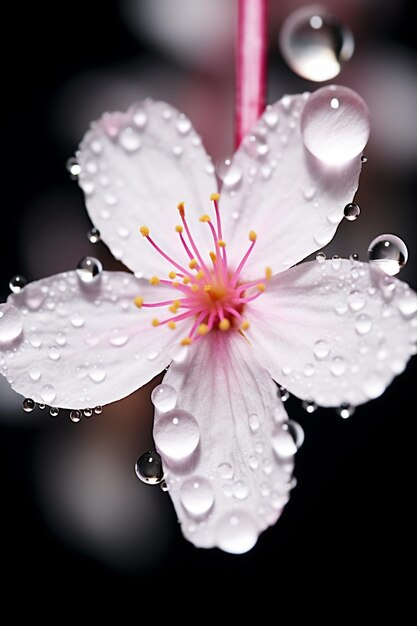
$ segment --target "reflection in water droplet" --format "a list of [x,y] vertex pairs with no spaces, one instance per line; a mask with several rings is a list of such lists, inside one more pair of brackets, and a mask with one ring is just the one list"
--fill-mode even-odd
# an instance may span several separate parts
[[51,417],[57,417],[59,414],[59,409],[56,407],[51,407],[49,413]]
[[91,242],[89,243],[95,244],[99,242],[100,240],[101,235],[99,230],[93,227],[87,233],[87,239]]
[[358,156],[364,148],[369,136],[369,112],[365,103],[359,95],[349,88],[340,86],[326,86],[314,92],[307,101],[301,115],[301,130],[304,143],[307,149],[318,159],[331,166],[337,166],[347,162]]
[[125,127],[121,132],[119,138],[120,143],[124,150],[129,153],[136,152],[142,146],[142,141],[138,133],[134,129],[130,127]]
[[296,453],[297,449],[295,442],[288,429],[288,424],[284,424],[281,426],[276,428],[272,436],[272,445],[275,452],[279,458],[284,459],[290,458]]
[[191,455],[199,445],[200,435],[199,427],[193,415],[183,410],[176,409],[165,414],[156,421],[154,428],[154,438],[157,445],[162,454],[176,461],[182,461]]
[[354,221],[359,217],[360,213],[360,208],[358,204],[354,203],[350,203],[345,206],[344,211],[344,216],[346,220],[350,221]]
[[187,135],[191,129],[192,125],[189,119],[183,114],[179,114],[176,124],[177,131],[182,135]]
[[352,311],[356,312],[360,310],[365,306],[366,302],[365,295],[360,292],[355,290],[348,294],[347,298],[349,306]]
[[74,157],[70,157],[66,162],[66,168],[67,170],[70,174],[73,179],[77,178],[81,172],[81,167],[76,158]]
[[183,482],[180,489],[180,499],[183,506],[190,515],[197,516],[202,516],[209,512],[214,503],[214,494],[213,489],[210,483],[207,479],[200,477],[190,477]]
[[[289,421],[282,425],[283,429],[288,431],[292,437],[295,444],[297,451],[302,446],[305,438],[304,431],[300,424],[293,420],[287,420]],[[317,409],[317,404],[316,407]]]
[[347,403],[343,403],[341,406],[336,409],[336,413],[341,417],[344,419],[346,419],[352,416],[353,415],[355,411],[355,407]]
[[9,286],[10,290],[14,293],[18,293],[27,283],[27,281],[25,277],[21,275],[16,275],[10,279]]
[[155,485],[162,482],[164,473],[163,471],[162,460],[159,454],[155,451],[148,451],[140,456],[135,465],[135,473],[140,480],[148,484]]
[[326,257],[325,253],[322,252],[318,252],[316,255],[316,260],[319,264],[323,264],[325,262],[326,258]]
[[99,405],[94,408],[94,413],[98,415],[102,413],[103,409],[102,406]]
[[80,328],[84,326],[85,322],[84,318],[77,312],[76,312],[71,316],[70,321],[71,323],[74,328]]
[[99,278],[103,268],[101,262],[97,259],[91,256],[87,256],[79,261],[76,271],[78,277],[81,282],[85,284],[90,284],[97,281],[98,277]]
[[80,422],[82,414],[81,415],[81,411],[77,410],[71,410],[69,414],[69,416],[70,420],[74,423],[76,423]]
[[226,552],[234,554],[239,554],[247,552],[256,544],[258,533],[258,529],[254,520],[248,513],[238,510],[227,514],[219,520],[216,529],[216,540],[218,547]]
[[19,337],[23,330],[23,318],[21,312],[17,308],[10,304],[6,303],[0,303],[0,344],[5,343],[10,343]]
[[408,251],[406,246],[400,238],[394,235],[388,234],[377,236],[370,244],[368,250],[369,262],[380,269],[387,274],[392,276],[398,274],[401,269],[406,265],[408,258]]
[[228,480],[232,479],[234,474],[232,465],[229,463],[221,463],[218,467],[218,472],[221,478],[225,479],[223,480]]
[[333,16],[326,12],[323,8],[307,6],[299,9],[289,15],[282,26],[279,39],[281,52],[284,58],[293,71],[303,78],[318,82],[329,80],[338,75],[341,69],[342,63],[350,59],[354,51],[354,40],[351,32]]
[[221,165],[220,162],[217,166],[217,172],[222,181],[224,186],[228,189],[233,189],[237,187],[240,183],[242,179],[243,174],[241,169],[238,165],[234,163],[229,159],[225,159]]
[[60,353],[59,349],[55,346],[51,346],[48,351],[48,356],[52,361],[56,361],[60,359],[61,356]]
[[91,408],[87,408],[83,410],[83,414],[86,418],[90,418],[93,414],[93,410]]
[[33,399],[27,398],[25,399],[24,399],[22,403],[22,407],[24,411],[29,413],[33,411],[36,405],[36,404]]
[[302,406],[306,412],[310,414],[315,412],[317,409],[318,408],[316,403],[313,401],[309,400],[305,400],[302,402]]
[[175,408],[177,399],[177,392],[172,386],[168,384],[162,383],[153,389],[151,396],[152,403],[154,404],[155,408],[162,412],[170,411]]
[[328,343],[323,340],[319,340],[314,343],[313,350],[314,355],[318,360],[322,360],[324,359],[329,355],[330,351],[330,347]]
[[287,389],[286,390],[283,386],[279,386],[278,389],[279,394],[282,401],[282,402],[286,402],[289,399],[290,395],[290,394]]

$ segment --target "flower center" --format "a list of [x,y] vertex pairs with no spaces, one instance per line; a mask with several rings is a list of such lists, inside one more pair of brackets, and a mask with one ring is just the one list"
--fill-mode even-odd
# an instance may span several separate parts
[[[207,224],[213,237],[214,249],[209,252],[210,263],[205,261],[192,236],[185,214],[184,202],[177,206],[183,224],[175,227],[182,246],[188,257],[188,266],[184,267],[165,253],[150,236],[149,228],[142,226],[140,231],[158,253],[166,259],[174,268],[169,273],[169,281],[153,276],[149,281],[151,285],[165,284],[172,287],[177,293],[174,299],[161,302],[148,303],[140,296],[134,299],[137,307],[167,307],[170,315],[162,320],[155,318],[151,321],[154,326],[168,325],[170,329],[175,329],[178,322],[191,318],[194,322],[187,336],[181,341],[183,345],[191,344],[193,340],[200,339],[214,329],[222,331],[236,330],[242,333],[249,328],[249,323],[244,317],[245,305],[260,296],[265,289],[264,283],[259,281],[244,282],[241,278],[241,273],[255,245],[257,234],[251,230],[249,236],[250,246],[234,272],[228,265],[226,243],[223,238],[219,206],[220,194],[214,193],[210,198],[214,205],[216,220],[216,227],[212,224],[210,216],[206,214],[200,217],[200,221]],[[270,278],[272,273],[270,268],[266,268],[265,273],[266,281]]]

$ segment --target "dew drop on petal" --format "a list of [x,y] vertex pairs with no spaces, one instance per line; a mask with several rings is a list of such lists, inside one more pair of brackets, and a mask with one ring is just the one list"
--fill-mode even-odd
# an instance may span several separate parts
[[270,105],[269,104],[266,108],[264,113],[262,117],[263,120],[268,127],[272,129],[276,127],[278,125],[279,119],[279,115],[277,110],[275,109]]
[[177,344],[171,349],[170,356],[174,362],[180,364],[185,362],[189,353],[189,348],[185,345]]
[[227,514],[219,520],[216,529],[216,541],[219,548],[226,552],[234,554],[240,554],[248,551],[253,548],[257,541],[258,531],[257,525],[249,513],[237,510]]
[[233,490],[233,494],[235,498],[239,500],[243,500],[247,498],[249,494],[249,490],[248,486],[245,481],[239,480],[234,483]]
[[99,405],[94,408],[94,413],[98,415],[100,415],[101,414],[103,410],[102,406]]
[[189,119],[183,114],[179,114],[176,124],[177,131],[182,135],[187,135],[191,129],[192,125]]
[[93,409],[89,408],[87,408],[83,410],[83,413],[84,417],[89,418],[93,415]]
[[314,355],[318,360],[322,360],[324,359],[329,355],[330,351],[330,347],[328,343],[323,340],[319,340],[314,343],[313,350]]
[[53,361],[57,361],[60,359],[61,355],[59,350],[58,347],[54,346],[51,346],[48,351],[48,357]]
[[109,343],[113,346],[117,347],[121,347],[125,345],[128,341],[129,340],[129,336],[124,331],[117,329],[113,329],[110,334],[109,339]]
[[192,414],[182,410],[177,409],[164,414],[156,423],[154,429],[154,438],[158,448],[165,455],[175,461],[182,461],[190,456],[195,450],[199,444],[200,436],[199,426]]
[[121,132],[119,136],[119,140],[121,145],[125,151],[129,153],[136,152],[141,147],[142,143],[141,137],[139,135],[136,130],[130,127],[125,127]]
[[320,264],[322,264],[326,261],[326,257],[325,253],[321,252],[318,252],[316,255],[316,261]]
[[41,376],[41,372],[39,368],[35,366],[31,366],[28,372],[30,377],[33,382],[38,382]]
[[290,458],[297,452],[297,447],[293,438],[289,431],[287,423],[285,423],[278,427],[277,427],[272,436],[272,445],[275,452],[279,458],[284,459]]
[[305,411],[310,414],[314,413],[317,409],[318,408],[316,403],[313,401],[309,400],[305,400],[302,402],[302,406]]
[[214,492],[210,483],[207,479],[200,477],[190,477],[185,480],[181,486],[180,491],[180,499],[183,506],[190,515],[198,517],[207,514],[214,504]]
[[78,277],[81,282],[85,284],[90,284],[97,281],[103,269],[102,265],[100,261],[94,257],[87,256],[79,261],[76,271]]
[[346,419],[350,417],[354,414],[355,410],[355,407],[347,403],[343,403],[341,406],[336,409],[336,413],[341,417],[344,419]]
[[343,357],[337,356],[333,358],[331,365],[331,372],[335,377],[339,377],[343,375],[345,373],[346,369],[346,363]]
[[378,397],[385,391],[385,386],[384,382],[381,377],[377,374],[372,374],[367,377],[364,381],[363,387],[364,391],[368,398],[373,399]]
[[140,456],[135,465],[135,472],[137,476],[142,482],[153,485],[158,484],[162,482],[164,473],[163,469],[162,460],[159,454],[155,451],[148,451]]
[[397,236],[390,234],[385,234],[377,237],[371,242],[368,248],[368,252],[369,262],[380,269],[387,274],[392,276],[398,274],[400,270],[404,267],[408,259],[408,251],[404,242]]
[[[288,431],[293,439],[297,450],[299,450],[303,443],[305,438],[304,431],[300,424],[293,420],[289,420],[281,426],[283,429]],[[310,411],[310,413],[315,411]],[[317,408],[317,405],[314,406]],[[315,403],[309,403],[314,404]]]
[[18,293],[27,283],[27,281],[25,277],[21,275],[16,275],[10,279],[9,286],[10,290],[14,293]]
[[366,301],[364,294],[360,291],[354,290],[348,294],[347,298],[349,306],[352,311],[356,312],[365,307]]
[[242,179],[243,173],[241,169],[236,163],[230,162],[230,166],[226,167],[226,160],[225,163],[225,169],[221,177],[224,187],[230,190],[236,188],[240,183]]
[[73,179],[77,178],[81,172],[81,165],[80,165],[75,157],[70,157],[66,162],[66,168],[69,173]]
[[372,321],[370,316],[366,314],[362,314],[357,317],[355,325],[356,332],[360,335],[363,335],[368,333],[372,328]]
[[229,463],[225,462],[220,464],[217,469],[218,472],[220,477],[225,480],[229,480],[233,478],[234,473],[232,465]]
[[71,316],[70,320],[71,324],[74,328],[80,328],[84,326],[85,322],[84,318],[77,312],[76,312]]
[[289,399],[290,395],[290,394],[287,389],[286,390],[283,386],[279,386],[278,389],[279,395],[281,399],[282,402],[286,402]]
[[0,345],[3,344],[10,343],[20,336],[23,330],[23,318],[19,309],[8,303],[0,303]]
[[162,383],[153,389],[151,396],[152,403],[153,403],[156,409],[162,412],[167,412],[172,410],[175,408],[177,400],[177,392],[172,386],[168,384]]
[[259,417],[255,414],[253,414],[248,417],[249,427],[252,433],[256,433],[259,429],[260,424]]
[[71,410],[69,414],[69,416],[70,420],[74,423],[76,423],[80,422],[82,414],[81,415],[81,411],[77,410]]
[[414,315],[417,311],[417,295],[413,291],[409,290],[398,298],[397,305],[399,310],[404,317],[408,318]]
[[316,158],[331,166],[341,165],[358,156],[362,151],[369,137],[369,112],[365,103],[357,93],[346,87],[332,85],[321,88],[311,94],[304,107],[301,117],[301,132],[305,146]]
[[106,373],[104,369],[96,365],[89,369],[88,374],[89,378],[95,383],[100,383],[104,381],[106,377]]
[[35,408],[36,404],[33,399],[29,398],[25,398],[22,403],[22,407],[24,411],[28,413],[32,412]]
[[59,408],[55,407],[51,407],[49,411],[50,416],[53,417],[57,417],[59,414]]
[[142,131],[145,127],[147,123],[148,119],[148,117],[145,111],[141,106],[137,106],[134,111],[133,114],[133,122],[136,127]]
[[93,227],[87,233],[87,239],[91,242],[89,243],[95,244],[99,242],[100,240],[101,235],[99,230],[98,229]]
[[348,203],[344,208],[344,216],[347,221],[354,221],[359,217],[360,213],[360,208],[358,204],[354,203]]
[[56,392],[54,387],[50,384],[45,384],[41,389],[41,396],[43,400],[46,404],[50,404],[55,400],[56,396]]
[[299,9],[290,14],[285,21],[281,29],[279,41],[282,55],[292,70],[300,76],[306,79],[318,82],[329,80],[340,74],[342,64],[350,59],[354,51],[354,40],[351,31],[321,7],[308,6]]

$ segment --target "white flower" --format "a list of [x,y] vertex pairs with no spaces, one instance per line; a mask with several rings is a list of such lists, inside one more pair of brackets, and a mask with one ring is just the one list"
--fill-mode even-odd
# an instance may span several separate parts
[[295,444],[289,433],[286,414],[274,380],[299,397],[324,406],[357,405],[380,395],[395,375],[403,370],[414,347],[417,298],[408,286],[363,263],[339,260],[295,264],[330,241],[356,189],[361,165],[359,157],[331,172],[313,166],[300,137],[299,118],[307,96],[293,96],[270,106],[249,136],[243,141],[224,180],[221,201],[216,191],[215,170],[189,120],[165,103],[146,101],[121,114],[106,115],[85,135],[78,156],[81,167],[80,182],[90,216],[115,257],[136,273],[102,272],[87,282],[72,271],[29,284],[0,307],[0,344],[2,371],[16,391],[40,403],[74,409],[103,405],[127,396],[170,365],[156,399],[155,444],[163,459],[169,491],[186,537],[196,545],[239,553],[251,549],[261,531],[276,521],[289,497]]

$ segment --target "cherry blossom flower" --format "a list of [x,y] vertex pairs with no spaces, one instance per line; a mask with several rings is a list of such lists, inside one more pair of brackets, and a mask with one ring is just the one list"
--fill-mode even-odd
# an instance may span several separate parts
[[[253,548],[260,533],[279,518],[292,486],[293,456],[297,448],[276,383],[303,399],[325,407],[360,404],[380,395],[396,374],[402,371],[415,346],[417,298],[407,285],[367,264],[338,258],[296,264],[329,242],[357,188],[361,164],[360,155],[336,167],[322,167],[304,147],[299,121],[309,94],[287,97],[267,108],[249,135],[243,140],[223,178],[221,197],[218,193],[214,167],[189,119],[164,103],[147,100],[122,113],[106,114],[84,137],[77,157],[82,171],[79,178],[90,217],[114,256],[134,272],[71,271],[29,284],[0,305],[0,366],[11,385],[21,395],[57,408],[81,409],[107,404],[129,395],[169,366],[162,385],[154,391],[155,415],[154,439],[164,464],[165,478],[185,536],[197,546],[219,548],[236,554]],[[333,142],[338,142],[338,127],[333,129]]]

